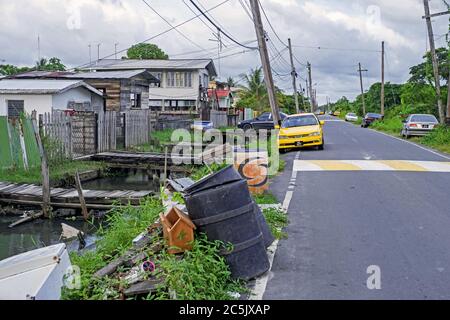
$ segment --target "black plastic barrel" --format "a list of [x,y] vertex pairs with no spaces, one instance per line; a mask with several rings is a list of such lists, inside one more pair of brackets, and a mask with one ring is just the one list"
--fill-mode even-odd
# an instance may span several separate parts
[[263,240],[266,248],[270,247],[270,246],[275,240],[275,239],[268,224],[262,211],[258,204],[254,203],[254,208],[257,221],[263,236]]
[[242,180],[229,183],[187,195],[185,198],[188,211],[190,216],[197,227],[199,232],[206,234],[210,240],[219,240],[227,244],[232,244],[232,249],[228,251],[223,250],[222,254],[230,268],[233,278],[237,278],[247,280],[254,278],[266,272],[270,267],[262,232],[261,232],[255,210],[255,206],[249,193],[246,180]]
[[232,165],[230,165],[223,169],[200,180],[194,184],[188,187],[184,191],[184,193],[189,194],[193,194],[200,191],[213,188],[222,185],[232,182],[238,181],[242,180],[242,176],[234,169]]

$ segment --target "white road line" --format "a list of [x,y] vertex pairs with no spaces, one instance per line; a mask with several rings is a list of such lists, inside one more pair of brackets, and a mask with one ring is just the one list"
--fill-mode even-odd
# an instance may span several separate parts
[[[279,240],[275,240],[272,244],[268,249],[268,258],[270,263],[270,267],[268,271],[262,276],[256,279],[255,285],[249,296],[249,300],[263,300],[264,295],[266,290],[269,279],[272,273],[271,272],[275,255],[279,244]],[[286,193],[282,208],[287,214],[293,195],[293,191],[288,190]],[[297,173],[294,169],[295,162],[300,158],[300,152],[298,152],[295,159],[292,170],[292,177],[291,181],[297,178]],[[290,189],[293,186],[289,186]]]
[[415,143],[405,140],[399,138],[382,132],[372,129],[369,128],[369,130],[397,140],[410,144],[416,147],[429,152],[436,155],[448,160],[450,160],[450,157],[444,155],[432,150],[425,147],[419,145]]
[[278,246],[279,240],[275,240],[272,244],[268,249],[268,257],[270,264],[270,268],[268,272],[261,277],[257,278],[255,284],[255,286],[252,291],[249,297],[249,300],[263,300],[264,295],[266,290],[268,281],[269,281],[269,277],[271,274],[271,270],[276,251]]

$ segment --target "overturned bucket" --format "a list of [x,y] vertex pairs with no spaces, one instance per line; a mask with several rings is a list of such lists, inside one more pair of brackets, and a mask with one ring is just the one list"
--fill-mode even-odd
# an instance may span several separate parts
[[254,208],[257,221],[259,226],[262,233],[264,243],[266,248],[270,247],[271,245],[275,240],[275,239],[268,224],[262,211],[258,204],[254,203]]
[[204,189],[193,194],[188,194],[185,198],[188,211],[190,216],[197,227],[199,232],[205,233],[211,241],[219,240],[227,244],[231,244],[232,248],[221,252],[230,268],[233,278],[237,278],[247,280],[254,278],[266,272],[270,268],[270,264],[267,255],[263,234],[261,231],[255,209],[255,205],[248,190],[247,182],[243,179],[222,185],[217,185],[209,189]]
[[193,194],[200,191],[209,189],[229,183],[238,181],[242,180],[241,175],[234,169],[232,165],[230,165],[225,168],[200,180],[194,184],[184,189],[184,193],[189,194]]

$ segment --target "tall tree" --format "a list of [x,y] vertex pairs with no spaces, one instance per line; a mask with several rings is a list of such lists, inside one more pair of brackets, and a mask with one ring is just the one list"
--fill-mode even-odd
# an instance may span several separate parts
[[156,45],[154,44],[141,43],[133,46],[127,51],[127,58],[130,59],[158,59],[165,60],[169,59],[169,56],[162,50]]
[[228,77],[226,83],[228,88],[231,88],[236,86],[236,83],[232,77]]
[[66,70],[66,66],[62,63],[60,59],[56,57],[53,57],[49,59],[43,58],[36,62],[35,70],[42,71],[64,71]]
[[243,77],[245,84],[240,86],[241,88],[239,105],[242,107],[252,108],[258,111],[262,112],[270,106],[267,94],[267,90],[264,81],[261,67],[256,69],[252,69],[250,73],[243,75]]

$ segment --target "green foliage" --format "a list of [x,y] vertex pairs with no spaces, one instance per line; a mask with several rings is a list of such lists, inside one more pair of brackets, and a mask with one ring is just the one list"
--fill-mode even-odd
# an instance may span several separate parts
[[276,239],[280,239],[287,238],[287,233],[283,231],[283,228],[287,227],[289,221],[286,213],[285,213],[281,210],[274,208],[268,208],[270,209],[265,209],[264,208],[263,213],[273,235]]
[[227,167],[227,164],[220,164],[214,163],[209,166],[209,168],[205,165],[195,169],[191,174],[189,177],[195,181],[198,181],[212,173],[211,172],[210,169],[214,172],[217,172]]
[[[100,162],[76,161],[64,161],[50,164],[49,169],[51,183],[56,183],[66,178],[74,176],[76,171],[83,172],[83,171],[103,169],[106,166]],[[38,184],[42,183],[42,175],[40,166],[38,167],[31,168],[27,171],[23,169],[5,170],[0,170],[0,181],[16,183],[21,183]]]
[[[435,86],[432,60],[431,51],[428,51],[423,57],[425,61],[417,65],[410,68],[410,73],[411,77],[408,81],[409,83],[420,84],[427,84],[433,87]],[[449,80],[449,69],[448,65],[449,49],[442,47],[437,49],[436,48],[436,53],[439,66],[439,74],[441,80]]]
[[240,99],[237,104],[238,108],[251,108],[257,111],[262,112],[269,108],[269,102],[266,88],[263,77],[262,68],[259,68],[251,70],[250,74],[246,74],[242,76],[245,82],[245,84],[241,86],[242,89],[239,94]]
[[164,270],[163,275],[166,281],[166,285],[160,289],[157,299],[170,299],[169,292],[175,293],[177,300],[230,300],[230,292],[243,292],[244,288],[241,282],[235,281],[230,281],[231,273],[223,257],[219,255],[220,251],[225,245],[221,242],[209,242],[205,236],[201,234],[194,242],[192,251],[187,251],[184,255],[182,259],[173,255],[165,255],[161,263],[161,268]]
[[133,46],[127,51],[127,58],[130,59],[158,59],[165,60],[169,59],[169,56],[156,45],[154,44],[145,43],[141,43]]
[[19,67],[12,65],[6,64],[8,65],[0,65],[0,75],[6,76],[10,76],[26,72],[31,71],[31,68],[27,67]]
[[42,71],[64,71],[66,70],[66,66],[62,63],[60,59],[56,57],[53,57],[49,59],[43,58],[36,62],[35,70]]
[[[107,229],[100,228],[98,232],[100,238],[97,242],[97,250],[80,255],[76,253],[71,254],[72,264],[80,267],[81,273],[81,290],[75,290],[63,289],[63,298],[67,300],[94,300],[115,299],[119,298],[119,289],[125,287],[126,283],[108,277],[101,279],[94,279],[93,274],[111,261],[120,256],[131,247],[133,239],[156,221],[159,215],[164,209],[160,200],[153,198],[147,198],[140,207],[118,207],[111,214],[106,222]],[[209,242],[205,236],[201,235],[193,242],[193,250],[181,255],[170,255],[165,250],[160,254],[153,257],[158,269],[156,276],[164,278],[164,282],[158,289],[157,295],[146,297],[150,299],[171,299],[174,293],[177,299],[198,300],[231,299],[229,292],[241,292],[245,290],[241,282],[231,281],[231,274],[227,265],[219,253],[224,244],[220,242]]]
[[105,278],[107,279],[97,280],[93,278],[93,274],[115,258],[121,255],[132,246],[132,240],[156,221],[160,213],[165,211],[161,201],[155,198],[146,198],[139,207],[125,206],[118,206],[110,214],[105,222],[106,228],[100,226],[97,233],[100,238],[96,244],[96,251],[83,254],[73,253],[71,255],[72,264],[80,267],[82,286],[80,290],[63,290],[63,298],[70,300],[89,299],[100,300],[108,298],[118,298],[115,296],[108,296],[107,291],[117,294],[119,284],[116,280]]
[[399,117],[395,117],[393,118],[385,118],[384,120],[380,121],[376,121],[370,126],[373,128],[382,131],[397,135],[399,135],[402,129],[402,119]]
[[254,199],[257,204],[277,204],[278,202],[278,201],[274,195],[270,193],[266,192],[267,193],[262,193],[264,194],[254,196]]
[[446,126],[440,126],[434,130],[429,134],[428,135],[423,137],[421,141],[423,144],[437,149],[444,152],[450,153],[450,127]]

